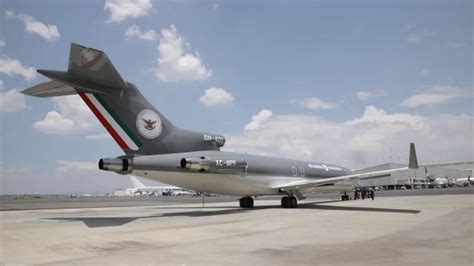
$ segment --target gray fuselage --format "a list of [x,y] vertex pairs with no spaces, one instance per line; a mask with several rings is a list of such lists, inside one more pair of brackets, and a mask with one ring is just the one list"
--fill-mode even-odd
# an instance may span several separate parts
[[[242,196],[257,195],[269,195],[282,194],[278,187],[289,183],[312,179],[328,178],[351,174],[349,169],[335,165],[315,162],[295,160],[230,152],[205,150],[192,152],[137,156],[132,159],[130,173],[135,175],[181,187],[192,189],[197,191]],[[182,163],[182,159],[199,166],[195,168],[187,168]]]

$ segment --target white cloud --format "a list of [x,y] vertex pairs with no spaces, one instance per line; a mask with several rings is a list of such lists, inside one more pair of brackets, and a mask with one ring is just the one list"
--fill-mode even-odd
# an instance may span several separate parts
[[[0,112],[14,112],[22,110],[26,108],[25,98],[23,94],[22,94],[16,89],[10,89],[12,90],[4,91],[0,91]],[[3,81],[0,80],[1,81],[0,85],[0,89],[3,90]]]
[[351,126],[361,124],[367,123],[378,124],[406,124],[415,129],[423,130],[429,130],[429,126],[423,123],[423,118],[419,116],[407,113],[403,113],[387,114],[383,109],[379,109],[374,106],[366,106],[365,111],[362,117],[351,120],[346,122],[346,124]]
[[70,96],[58,97],[53,98],[55,105],[54,111],[50,111],[43,120],[35,122],[34,127],[47,134],[65,134],[82,133],[91,131],[97,123],[92,113],[79,96],[74,95]]
[[356,97],[360,100],[363,101],[367,101],[372,99],[382,97],[387,95],[387,93],[385,90],[381,89],[373,89],[375,90],[364,91],[360,91],[356,93]]
[[162,29],[160,41],[158,49],[159,51],[159,56],[158,61],[159,65],[157,69],[154,69],[155,75],[158,78],[163,81],[180,81],[203,80],[209,78],[212,74],[212,70],[208,70],[202,63],[201,58],[198,53],[193,54],[186,51],[183,47],[183,38],[179,36],[176,28],[173,24],[168,28]]
[[272,111],[267,109],[263,109],[257,114],[253,116],[252,117],[251,122],[246,125],[244,129],[249,131],[256,130],[264,126],[262,124],[269,119],[272,115]]
[[155,31],[151,29],[147,31],[141,31],[140,27],[134,24],[129,28],[127,29],[126,34],[126,35],[128,39],[137,38],[143,40],[155,40],[157,37],[157,35]]
[[98,169],[97,163],[89,162],[77,161],[73,161],[60,160],[56,161],[59,166],[56,169],[56,174],[60,174],[67,173],[73,170],[90,171],[97,171]]
[[6,46],[6,42],[4,40],[0,40],[0,48],[2,48]]
[[[427,162],[447,160],[463,160],[472,159],[472,133],[473,117],[469,115],[450,115],[420,116],[407,113],[388,113],[373,106],[368,106],[362,115],[346,121],[340,122],[328,120],[319,116],[307,115],[295,115],[291,114],[281,115],[265,116],[263,126],[253,126],[251,131],[245,130],[241,133],[226,136],[226,150],[299,159],[333,163],[354,168],[358,168],[388,162],[392,156],[395,162],[399,161],[405,164],[408,158],[408,144],[413,141],[417,145],[418,159],[422,162]],[[252,117],[252,122],[256,120],[257,116]],[[390,157],[390,148],[394,154]],[[271,110],[266,111],[271,114]]]
[[55,111],[50,111],[43,120],[37,121],[32,126],[46,134],[67,134],[73,132],[74,128],[74,122],[70,119],[66,118],[61,114]]
[[119,22],[129,18],[136,18],[145,16],[149,14],[153,9],[152,0],[105,0],[104,10],[110,10],[110,17],[107,21],[108,23],[113,22]]
[[112,138],[109,133],[100,133],[98,134],[94,134],[88,135],[87,134],[86,139],[93,140],[99,140],[108,139],[112,139]]
[[209,89],[205,90],[205,94],[200,97],[199,101],[206,106],[210,107],[211,106],[232,104],[234,100],[234,98],[231,93],[224,90],[225,89],[212,87]]
[[0,58],[0,73],[3,73],[9,75],[7,76],[20,75],[22,76],[29,81],[33,80],[36,76],[36,69],[33,67],[25,67],[19,60],[6,57],[7,58]]
[[38,21],[30,15],[20,14],[16,15],[13,11],[6,10],[5,13],[7,17],[11,18],[15,18],[24,23],[26,31],[31,33],[36,34],[48,41],[56,41],[60,39],[60,34],[56,25],[50,24],[46,25]]
[[292,100],[291,103],[308,109],[315,110],[327,110],[336,108],[337,105],[333,103],[327,102],[315,97],[311,98],[301,99]]
[[433,105],[442,104],[450,101],[456,99],[460,98],[469,97],[469,95],[467,91],[460,88],[447,86],[433,86],[433,87],[425,91],[412,96],[404,100],[401,104],[402,106],[411,107],[416,107],[424,105]]

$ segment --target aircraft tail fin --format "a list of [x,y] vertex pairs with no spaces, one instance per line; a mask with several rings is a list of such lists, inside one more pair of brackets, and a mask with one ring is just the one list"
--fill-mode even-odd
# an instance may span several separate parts
[[130,176],[130,179],[132,184],[134,188],[145,188],[146,186],[135,177],[134,176]]
[[122,78],[112,63],[104,52],[96,49],[85,47],[74,43],[71,44],[69,61],[68,72],[84,79],[95,83],[104,86],[117,89],[125,89],[128,87],[126,83]]
[[51,97],[78,94],[125,153],[129,155],[145,155],[202,150],[216,150],[226,142],[222,136],[208,134],[183,130],[176,127],[148,101],[132,83],[124,81],[106,54],[102,51],[71,43],[68,71],[46,70],[36,71],[52,80],[21,91],[27,95],[41,97]]
[[76,44],[71,44],[68,71],[46,70],[37,70],[37,72],[51,79],[51,80],[21,91],[27,95],[41,97],[52,97],[78,94],[122,149],[128,154],[153,154],[168,151],[171,147],[162,144],[155,139],[161,139],[174,132],[175,128],[168,119],[159,112],[148,102],[134,85],[124,81],[104,52]]
[[409,165],[408,167],[411,169],[417,169],[419,167],[417,157],[415,148],[415,144],[414,143],[410,143],[409,163]]

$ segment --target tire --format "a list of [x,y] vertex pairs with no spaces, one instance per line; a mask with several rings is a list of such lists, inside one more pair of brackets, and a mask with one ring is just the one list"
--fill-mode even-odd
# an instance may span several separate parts
[[291,197],[289,201],[290,208],[296,208],[298,204],[297,201],[298,200],[294,197]]
[[248,203],[247,208],[253,208],[254,206],[254,201],[252,197],[248,197]]
[[289,208],[289,197],[286,197],[286,196],[282,198],[281,201],[281,207],[285,208]]
[[244,197],[239,200],[239,204],[241,208],[252,208],[254,206],[254,202],[253,198],[249,197]]

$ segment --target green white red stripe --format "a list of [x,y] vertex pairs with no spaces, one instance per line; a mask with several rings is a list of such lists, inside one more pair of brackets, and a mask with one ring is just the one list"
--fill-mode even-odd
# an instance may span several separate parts
[[141,145],[140,141],[120,119],[117,115],[114,114],[110,107],[108,107],[104,100],[99,97],[101,96],[94,96],[93,94],[87,93],[79,92],[79,94],[84,101],[102,124],[122,149],[138,150]]

